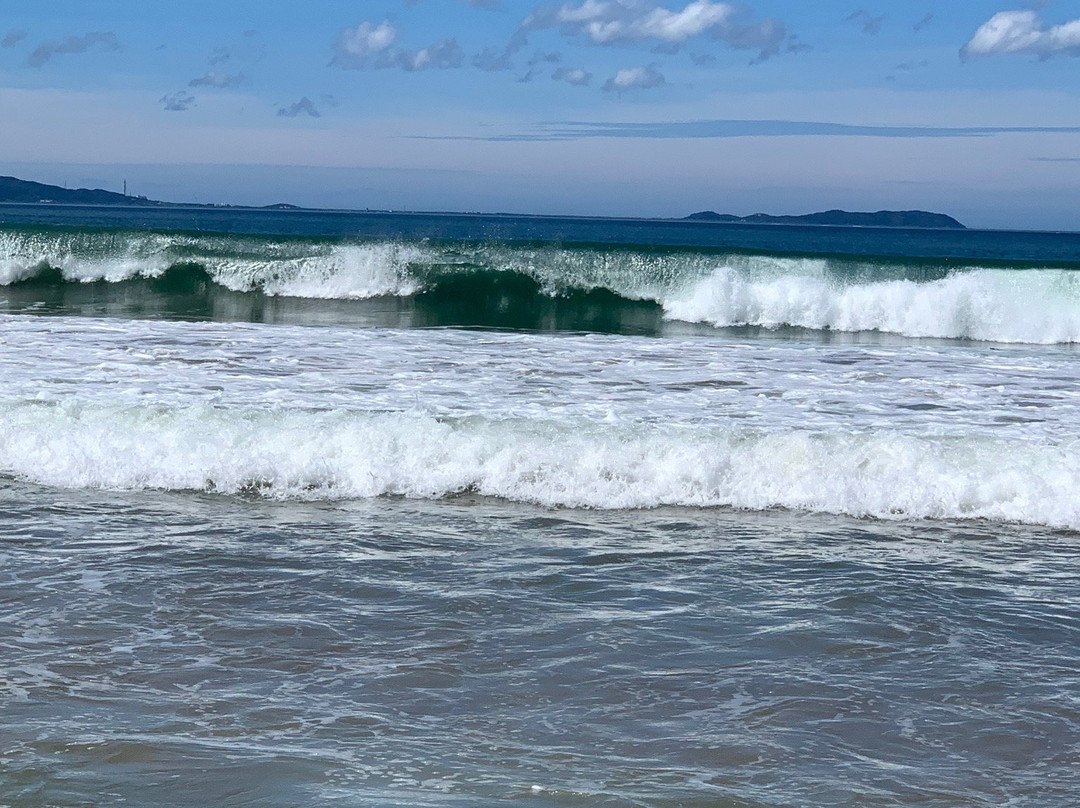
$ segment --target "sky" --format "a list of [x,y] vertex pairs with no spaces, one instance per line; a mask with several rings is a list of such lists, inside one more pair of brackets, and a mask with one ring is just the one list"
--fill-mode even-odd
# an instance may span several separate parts
[[573,0],[549,3],[524,0],[194,0],[172,3],[121,0],[4,0],[0,5],[0,173],[72,187],[103,187],[170,201],[261,205],[282,202],[318,207],[672,217],[707,209],[736,214],[917,208],[947,213],[974,227],[1080,230],[1080,1],[952,0],[746,0]]

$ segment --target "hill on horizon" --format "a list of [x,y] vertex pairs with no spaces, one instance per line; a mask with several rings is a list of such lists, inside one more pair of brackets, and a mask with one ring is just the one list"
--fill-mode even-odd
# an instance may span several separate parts
[[[803,215],[783,215],[777,216],[760,213],[744,217],[704,210],[684,217],[683,221],[695,221],[740,224],[785,224],[916,228],[967,229],[959,221],[947,215],[916,210],[908,211],[881,211],[866,213],[831,210]],[[270,210],[303,210],[303,207],[283,202],[260,207],[237,205],[171,203],[99,189],[73,189],[6,176],[0,176],[0,203],[96,205],[109,206],[229,208],[247,208]]]
[[793,224],[810,225],[948,229],[967,229],[965,225],[948,215],[918,210],[896,211],[852,212],[835,209],[827,211],[802,215],[774,215],[759,213],[748,216],[740,216],[703,211],[686,216],[685,220],[741,224]]
[[158,206],[168,203],[157,202],[142,196],[132,196],[100,189],[69,189],[47,184],[24,180],[9,176],[0,176],[0,202],[15,203],[51,203],[66,204]]

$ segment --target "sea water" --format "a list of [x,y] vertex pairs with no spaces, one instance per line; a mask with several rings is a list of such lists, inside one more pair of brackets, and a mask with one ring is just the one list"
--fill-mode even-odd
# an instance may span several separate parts
[[1071,806],[1080,787],[1080,434],[1080,239],[1076,235],[715,225],[675,222],[372,214],[0,206],[0,232],[0,805],[154,805]]

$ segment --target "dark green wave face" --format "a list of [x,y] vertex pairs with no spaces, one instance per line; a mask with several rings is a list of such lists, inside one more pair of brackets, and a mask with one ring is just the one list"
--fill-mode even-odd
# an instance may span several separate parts
[[749,328],[837,334],[883,333],[914,337],[974,339],[1009,342],[1073,343],[1080,340],[1080,274],[1070,267],[987,261],[979,263],[713,251],[702,249],[459,241],[403,241],[47,228],[0,228],[0,308],[6,311],[109,316],[258,321],[396,327],[472,327],[524,330],[563,330],[655,335],[677,329]]
[[661,305],[655,301],[625,299],[609,289],[570,289],[558,294],[547,294],[535,278],[513,271],[479,270],[437,278],[432,274],[427,285],[408,295],[378,295],[368,298],[329,299],[267,294],[261,290],[235,291],[216,283],[204,267],[193,264],[176,264],[154,277],[135,277],[119,281],[70,282],[58,268],[45,266],[35,275],[0,289],[0,304],[8,311],[62,314],[341,325],[367,327],[471,327],[520,330],[591,331],[602,333],[659,334],[666,328]]

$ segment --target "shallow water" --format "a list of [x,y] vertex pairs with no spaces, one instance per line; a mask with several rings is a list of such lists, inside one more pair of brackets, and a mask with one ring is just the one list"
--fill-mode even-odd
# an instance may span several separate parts
[[391,499],[331,504],[276,503],[200,495],[93,493],[5,483],[0,565],[5,605],[0,631],[4,647],[1,803],[20,807],[128,802],[161,805],[479,805],[505,801],[525,805],[798,805],[1065,806],[1080,786],[1080,625],[1076,534],[982,523],[885,523],[793,514],[664,509],[648,512],[551,511],[470,498],[433,503]]

